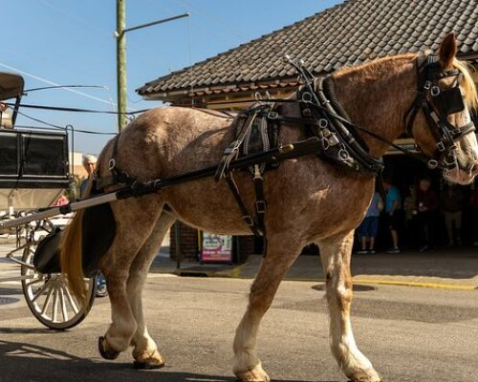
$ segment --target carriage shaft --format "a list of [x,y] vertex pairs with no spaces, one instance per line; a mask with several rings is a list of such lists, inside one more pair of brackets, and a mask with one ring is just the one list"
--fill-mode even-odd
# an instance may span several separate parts
[[15,219],[9,220],[4,222],[0,222],[0,229],[3,229],[15,227],[35,221],[45,219],[59,215],[64,215],[79,210],[110,202],[118,199],[116,192],[111,193],[107,193],[83,200],[72,202],[64,206],[52,207],[42,211],[36,212],[31,215]]

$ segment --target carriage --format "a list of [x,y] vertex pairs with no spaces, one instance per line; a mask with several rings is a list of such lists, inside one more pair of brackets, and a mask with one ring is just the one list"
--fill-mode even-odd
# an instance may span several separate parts
[[[65,131],[16,128],[15,124],[24,90],[24,79],[20,75],[2,72],[0,76],[0,100],[3,104],[1,117],[2,125],[0,129],[0,219],[4,223],[15,218],[33,215],[40,209],[52,205],[64,191],[70,188],[69,156],[68,147],[68,135]],[[50,328],[60,330],[70,328],[80,323],[86,316],[94,301],[95,283],[93,278],[86,281],[88,293],[88,305],[83,307],[76,301],[69,288],[68,280],[59,273],[41,273],[33,263],[35,251],[40,241],[51,232],[67,223],[70,216],[54,217],[38,219],[0,231],[3,235],[9,235],[15,238],[15,247],[5,257],[20,266],[20,277],[0,278],[0,282],[19,281],[28,306],[35,317],[43,324]],[[12,106],[6,108],[6,103]]]

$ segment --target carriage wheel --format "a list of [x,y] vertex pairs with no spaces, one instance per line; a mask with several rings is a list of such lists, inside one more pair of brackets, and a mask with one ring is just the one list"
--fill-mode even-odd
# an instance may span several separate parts
[[22,280],[22,288],[28,307],[36,318],[44,325],[52,329],[59,330],[63,330],[71,328],[77,325],[86,317],[92,306],[95,298],[95,278],[85,279],[85,283],[87,288],[87,305],[83,308],[70,291],[67,277],[60,273],[44,274],[36,271],[33,265],[34,246],[27,245],[24,250],[22,261],[28,265],[22,265],[21,272],[22,276],[31,276]]

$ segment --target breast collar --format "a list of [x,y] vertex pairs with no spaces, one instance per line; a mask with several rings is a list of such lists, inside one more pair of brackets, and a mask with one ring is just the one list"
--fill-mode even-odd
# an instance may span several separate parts
[[319,137],[322,141],[323,149],[321,156],[346,168],[359,172],[363,172],[375,175],[383,170],[383,160],[370,155],[368,146],[360,136],[346,113],[335,98],[333,80],[331,76],[315,78],[304,68],[300,68],[304,71],[305,85],[298,91],[298,100],[300,101],[303,117],[314,119],[319,122],[308,126],[309,134]]

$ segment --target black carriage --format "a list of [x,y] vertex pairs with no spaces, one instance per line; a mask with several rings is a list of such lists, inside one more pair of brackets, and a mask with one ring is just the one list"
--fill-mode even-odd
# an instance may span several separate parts
[[[24,81],[21,75],[10,73],[0,73],[0,124],[0,218],[3,223],[9,220],[28,215],[35,215],[39,210],[52,205],[64,191],[70,188],[68,136],[66,131],[19,128],[15,126],[24,89]],[[68,215],[60,218],[50,217],[31,221],[0,232],[4,234],[15,234],[16,246],[6,257],[21,266],[21,276],[13,278],[2,278],[0,281],[21,281],[26,301],[34,316],[43,324],[50,328],[59,330],[73,327],[84,319],[93,303],[95,284],[94,279],[86,279],[88,294],[88,305],[84,308],[70,292],[67,278],[59,273],[42,273],[35,266],[33,262],[37,245],[48,233],[65,225],[69,220]]]

